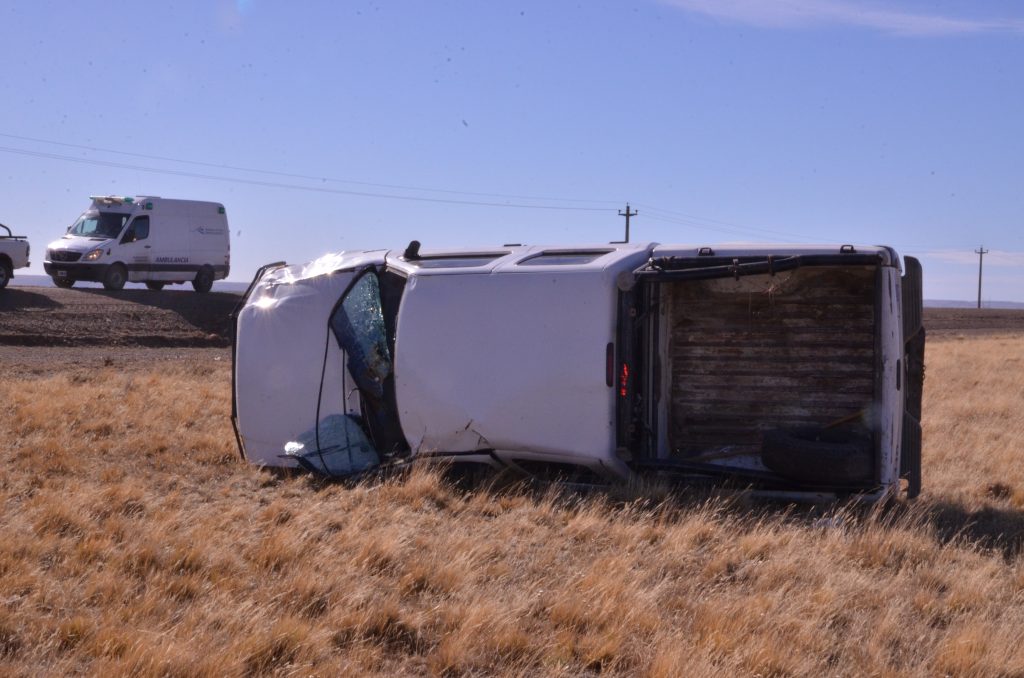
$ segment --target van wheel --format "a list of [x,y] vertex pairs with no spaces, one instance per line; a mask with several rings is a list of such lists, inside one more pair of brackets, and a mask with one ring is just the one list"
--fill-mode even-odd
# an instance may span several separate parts
[[76,281],[72,278],[68,277],[61,277],[51,276],[54,283],[58,288],[69,289],[73,287]]
[[162,290],[165,285],[165,283],[161,281],[146,281],[145,284],[148,289],[154,291],[158,291]]
[[208,266],[201,268],[192,282],[193,289],[199,293],[206,293],[211,290],[214,280],[214,271]]
[[0,289],[4,289],[8,284],[13,274],[11,266],[7,261],[0,261]]
[[822,429],[817,427],[800,427],[796,428],[769,430],[764,435],[762,450],[762,460],[767,467],[785,478],[813,484],[833,484],[864,483],[872,480],[874,471],[872,438],[869,434],[855,431]]
[[108,267],[103,277],[102,283],[105,289],[113,291],[121,290],[124,286],[127,280],[127,272],[124,266],[118,263]]

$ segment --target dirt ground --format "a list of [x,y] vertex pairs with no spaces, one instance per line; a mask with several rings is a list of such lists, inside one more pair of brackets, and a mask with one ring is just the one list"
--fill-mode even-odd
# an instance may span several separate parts
[[1024,310],[1016,309],[925,308],[924,313],[924,321],[929,337],[940,337],[952,335],[1012,334],[1024,332]]
[[179,348],[184,347],[224,347],[230,345],[231,314],[241,298],[237,294],[222,292],[199,294],[190,291],[174,291],[126,290],[111,292],[99,289],[69,289],[12,286],[0,293],[0,346],[93,347],[108,349],[119,347]]

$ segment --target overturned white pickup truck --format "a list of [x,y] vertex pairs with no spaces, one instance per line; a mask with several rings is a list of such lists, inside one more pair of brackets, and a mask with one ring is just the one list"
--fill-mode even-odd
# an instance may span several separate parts
[[508,246],[485,251],[420,252],[417,242],[404,251],[341,252],[300,267],[274,263],[259,270],[238,312],[234,353],[234,420],[241,452],[252,464],[301,467],[339,477],[410,459],[435,457],[507,467],[529,473],[557,472],[619,480],[654,471],[696,481],[724,481],[761,491],[821,497],[857,494],[868,498],[919,493],[924,336],[921,318],[921,265],[907,256],[903,276],[898,255],[888,247],[735,245],[696,247],[644,243],[564,248]]

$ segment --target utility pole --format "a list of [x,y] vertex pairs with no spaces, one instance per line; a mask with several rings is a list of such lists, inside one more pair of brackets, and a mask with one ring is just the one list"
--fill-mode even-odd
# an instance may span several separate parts
[[978,249],[974,252],[979,255],[978,291],[977,308],[982,309],[982,270],[983,256],[989,252],[983,246]]
[[630,212],[630,206],[627,201],[625,212],[619,210],[617,215],[625,217],[625,238],[623,243],[628,243],[630,236],[630,217],[638,214],[637,210]]

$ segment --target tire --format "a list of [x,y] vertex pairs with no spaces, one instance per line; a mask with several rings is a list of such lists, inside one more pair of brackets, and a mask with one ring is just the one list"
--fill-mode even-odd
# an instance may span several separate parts
[[193,289],[198,293],[207,293],[211,290],[214,280],[214,272],[209,266],[205,266],[200,269],[192,283]]
[[72,288],[76,282],[73,278],[52,276],[53,283],[59,288],[68,289]]
[[925,374],[925,355],[926,329],[922,326],[915,335],[905,342],[906,382],[904,389],[905,398],[900,463],[900,477],[907,480],[907,497],[912,500],[920,494],[922,482],[922,436],[921,417],[923,389]]
[[0,290],[4,289],[8,284],[13,274],[11,266],[6,260],[0,261]]
[[762,450],[762,461],[767,467],[785,478],[811,484],[857,484],[871,482],[874,476],[873,442],[869,434],[846,430],[831,430],[814,427],[768,430],[764,435]]
[[158,291],[162,290],[165,285],[164,281],[146,281],[145,284],[148,289],[154,291]]
[[118,263],[108,267],[103,276],[102,284],[106,290],[115,291],[122,289],[127,280],[127,270],[123,265]]

